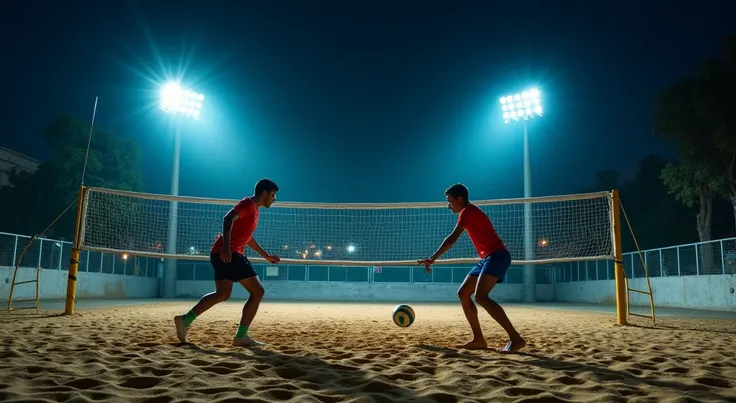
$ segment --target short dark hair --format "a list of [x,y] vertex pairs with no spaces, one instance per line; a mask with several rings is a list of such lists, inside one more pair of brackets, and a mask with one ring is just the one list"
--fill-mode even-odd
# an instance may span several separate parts
[[461,197],[468,203],[468,198],[469,194],[468,190],[466,186],[460,183],[456,183],[449,187],[445,190],[445,194],[454,197],[454,198]]
[[259,180],[255,186],[254,192],[255,196],[260,196],[264,192],[279,191],[279,187],[270,179],[266,178]]

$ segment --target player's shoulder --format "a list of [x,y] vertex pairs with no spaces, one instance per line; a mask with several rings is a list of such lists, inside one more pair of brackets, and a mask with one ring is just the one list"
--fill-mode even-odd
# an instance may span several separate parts
[[235,206],[234,207],[235,210],[243,211],[244,210],[253,209],[255,205],[255,202],[252,197],[244,197],[244,198],[237,202]]
[[470,203],[464,208],[464,211],[468,211],[468,213],[476,214],[479,213],[483,213],[483,212],[476,204]]
[[490,220],[490,218],[480,207],[476,205],[471,203],[466,206],[461,213],[465,220],[479,221],[483,221]]

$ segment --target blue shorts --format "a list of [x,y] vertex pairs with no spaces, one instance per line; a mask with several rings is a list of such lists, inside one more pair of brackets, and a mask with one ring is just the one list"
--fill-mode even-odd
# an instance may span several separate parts
[[512,260],[511,256],[507,249],[501,249],[492,253],[484,259],[480,260],[471,270],[467,275],[474,276],[478,276],[482,274],[488,274],[498,278],[497,283],[503,283],[505,275],[511,264]]

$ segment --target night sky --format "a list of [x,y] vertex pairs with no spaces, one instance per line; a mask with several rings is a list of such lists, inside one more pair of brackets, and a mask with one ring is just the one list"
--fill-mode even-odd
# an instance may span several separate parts
[[157,108],[159,89],[169,78],[206,95],[201,119],[183,125],[180,195],[238,198],[251,194],[256,179],[269,176],[281,186],[279,200],[336,202],[441,201],[445,187],[458,181],[469,185],[472,199],[522,197],[522,124],[503,124],[498,97],[534,86],[544,93],[545,116],[530,122],[533,195],[573,193],[591,185],[595,170],[615,168],[630,178],[640,157],[652,152],[672,157],[672,149],[653,138],[650,107],[657,92],[682,74],[694,74],[703,58],[717,55],[722,37],[732,28],[736,2],[632,1],[528,1],[428,2],[246,1],[50,2],[3,0],[0,4],[0,28],[4,42],[2,71],[4,128],[0,144],[43,160],[51,155],[43,144],[42,127],[58,114],[69,112],[90,121],[96,95],[100,97],[95,126],[135,140],[142,150],[145,191],[169,193],[173,140],[170,117]]

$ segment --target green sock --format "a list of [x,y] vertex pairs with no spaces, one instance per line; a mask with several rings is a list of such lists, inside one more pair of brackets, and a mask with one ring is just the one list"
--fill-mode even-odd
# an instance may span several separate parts
[[187,327],[191,325],[191,323],[195,320],[197,316],[193,311],[194,310],[191,310],[185,314],[184,317],[184,323]]
[[244,338],[248,336],[248,330],[249,326],[240,324],[242,325],[240,325],[238,326],[235,338]]

